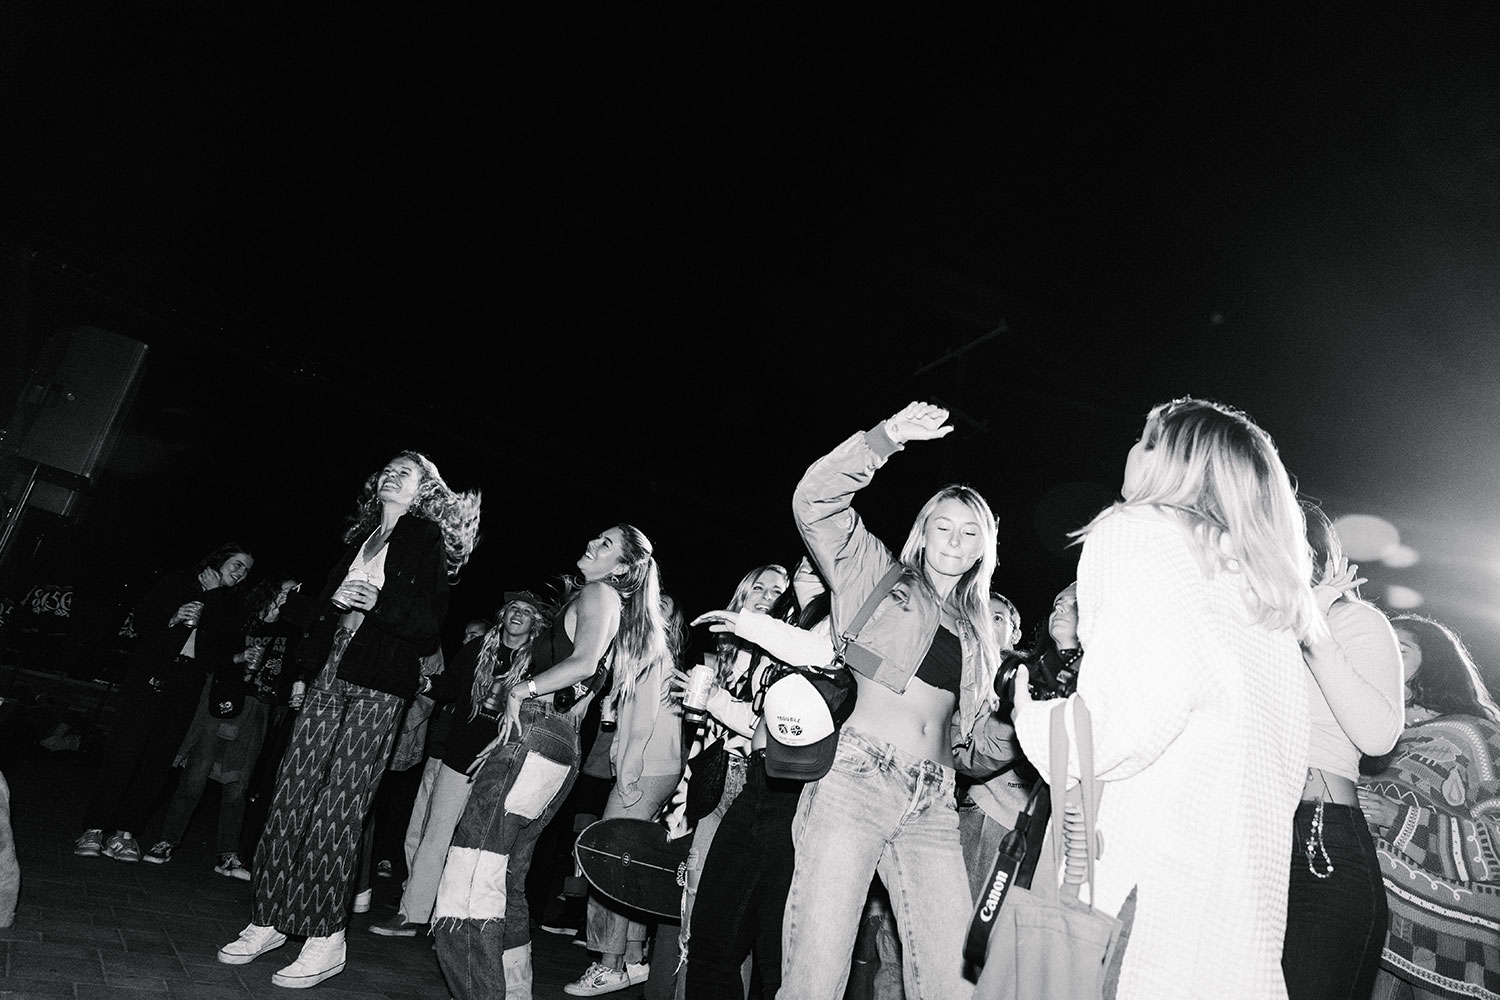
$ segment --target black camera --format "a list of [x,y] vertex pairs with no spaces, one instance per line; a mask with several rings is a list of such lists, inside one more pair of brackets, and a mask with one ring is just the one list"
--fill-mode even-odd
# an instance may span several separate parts
[[995,678],[994,689],[1000,701],[998,713],[1006,719],[1011,718],[1014,708],[1014,689],[1018,667],[1025,665],[1029,673],[1028,689],[1032,700],[1047,700],[1067,697],[1075,691],[1083,651],[1077,648],[1059,652],[1049,636],[1044,634],[1031,652],[1013,651],[1006,653]]

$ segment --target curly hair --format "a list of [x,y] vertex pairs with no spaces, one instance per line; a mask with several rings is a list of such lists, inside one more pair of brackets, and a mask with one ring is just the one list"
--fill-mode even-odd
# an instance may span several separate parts
[[[419,452],[405,449],[390,461],[405,459],[415,462],[421,470],[422,481],[407,513],[434,522],[441,530],[444,542],[445,561],[449,577],[455,580],[479,541],[481,496],[479,490],[458,493],[448,486],[431,460]],[[377,493],[382,467],[366,479],[343,536],[345,544],[368,535],[379,522],[383,505]]]
[[1407,684],[1410,694],[1408,702],[1444,715],[1459,714],[1482,717],[1500,725],[1500,710],[1469,650],[1452,628],[1424,615],[1403,612],[1390,618],[1393,629],[1408,633],[1421,651],[1421,663]]
[[264,620],[264,615],[274,607],[280,597],[283,585],[289,582],[300,586],[300,581],[293,577],[277,576],[269,576],[264,578],[247,592],[240,600],[240,606],[245,615],[244,627],[248,630]]

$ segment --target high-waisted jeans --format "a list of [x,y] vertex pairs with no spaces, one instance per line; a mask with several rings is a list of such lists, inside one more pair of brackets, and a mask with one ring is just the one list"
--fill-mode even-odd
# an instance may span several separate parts
[[904,751],[847,725],[841,732],[835,759],[827,776],[804,787],[793,826],[795,866],[784,919],[782,996],[806,1000],[838,1000],[844,995],[852,950],[872,877],[877,871],[888,890],[902,946],[904,984],[907,996],[968,1000],[974,986],[964,978],[962,950],[972,904],[959,836],[953,769]]
[[451,992],[460,1000],[492,1000],[515,995],[530,996],[530,934],[524,884],[537,839],[566,797],[579,771],[579,740],[576,720],[540,701],[530,700],[522,704],[520,726],[504,745],[493,751],[475,777],[473,787],[450,845],[432,918],[439,963]]
[[1377,854],[1363,813],[1358,807],[1324,803],[1322,841],[1328,857],[1326,862],[1315,846],[1311,865],[1319,873],[1327,872],[1331,861],[1332,873],[1321,879],[1311,871],[1305,847],[1312,834],[1316,803],[1303,801],[1295,812],[1287,919],[1282,962],[1289,1000],[1366,1000],[1371,996],[1387,932],[1388,904]]

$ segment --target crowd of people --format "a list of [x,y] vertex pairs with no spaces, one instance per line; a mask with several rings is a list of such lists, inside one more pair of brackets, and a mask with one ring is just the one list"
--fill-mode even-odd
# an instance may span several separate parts
[[[1119,927],[1098,977],[1102,997],[1500,998],[1500,710],[1463,642],[1449,626],[1417,614],[1388,615],[1367,600],[1325,512],[1299,496],[1270,436],[1238,409],[1189,397],[1155,406],[1125,459],[1120,498],[1077,531],[1078,570],[1027,643],[1019,611],[996,584],[996,516],[977,490],[952,484],[933,492],[896,548],[865,526],[854,500],[903,449],[952,432],[945,409],[917,401],[818,457],[788,492],[801,548],[745,570],[721,608],[687,616],[681,595],[665,594],[652,540],[627,522],[600,531],[552,589],[539,580],[497,598],[494,618],[468,623],[456,654],[441,655],[449,586],[476,548],[481,497],[450,488],[426,456],[404,451],[366,481],[343,536],[345,550],[317,587],[278,573],[251,584],[253,552],[234,542],[158,582],[136,610],[137,643],[75,853],[169,864],[209,779],[221,782],[215,873],[251,882],[250,920],[217,958],[245,964],[300,938],[300,952],[271,981],[310,988],[344,971],[349,913],[368,908],[369,871],[391,871],[371,828],[385,825],[404,877],[398,912],[368,929],[391,938],[430,935],[446,987],[459,1000],[530,997],[533,932],[575,934],[591,953],[565,992],[585,997],[638,988],[648,1000],[984,997],[1016,942],[992,936],[982,971],[964,957],[970,923],[996,857],[1063,749],[1072,779],[1085,742],[1100,788],[1087,894]],[[609,820],[651,820],[683,854],[678,912],[666,917],[580,885],[569,851],[577,832]],[[701,663],[712,674],[708,695],[692,705],[688,670]],[[1053,711],[1076,701],[1093,721],[1055,729]],[[145,835],[176,764],[182,769],[156,834]],[[1037,877],[1077,883],[1073,864],[1040,868]]]

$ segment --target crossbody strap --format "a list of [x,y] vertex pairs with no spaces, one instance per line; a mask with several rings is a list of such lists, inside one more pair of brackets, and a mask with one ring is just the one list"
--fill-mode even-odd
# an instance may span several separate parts
[[870,594],[860,609],[844,631],[842,636],[845,644],[856,638],[859,632],[873,614],[880,602],[891,590],[904,572],[905,567],[898,561],[884,575]]
[[1046,829],[1050,806],[1044,782],[1038,781],[1032,787],[1025,807],[1019,812],[1013,829],[1001,841],[996,858],[973,912],[965,942],[964,955],[966,962],[976,968],[982,968],[985,963],[993,925],[1011,888],[1016,885],[1029,889],[1037,852]]

